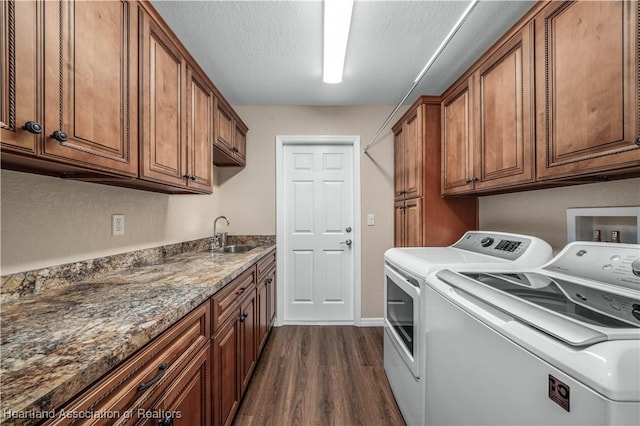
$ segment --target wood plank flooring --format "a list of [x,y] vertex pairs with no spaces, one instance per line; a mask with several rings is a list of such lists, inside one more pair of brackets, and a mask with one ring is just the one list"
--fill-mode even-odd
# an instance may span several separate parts
[[343,326],[284,326],[274,328],[257,366],[254,375],[236,415],[234,426],[334,425],[338,426],[359,425],[371,426],[376,425],[392,426],[405,424],[394,399],[383,368],[383,328]]

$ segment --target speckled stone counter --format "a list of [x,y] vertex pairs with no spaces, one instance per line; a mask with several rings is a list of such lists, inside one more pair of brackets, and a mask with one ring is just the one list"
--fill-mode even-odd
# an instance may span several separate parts
[[8,418],[13,413],[39,413],[55,409],[116,366],[207,299],[256,262],[275,246],[267,242],[243,254],[215,253],[204,251],[185,253],[159,260],[156,264],[112,272],[77,283],[4,303],[0,315],[1,334],[0,347],[0,376],[2,380],[0,420],[3,424],[32,424],[38,422]]

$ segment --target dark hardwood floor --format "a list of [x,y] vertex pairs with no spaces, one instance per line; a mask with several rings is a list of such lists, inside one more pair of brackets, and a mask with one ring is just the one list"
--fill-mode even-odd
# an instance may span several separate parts
[[257,366],[251,383],[239,408],[234,422],[234,426],[299,425],[334,425],[338,426],[355,425],[405,425],[389,386],[383,367],[383,329],[346,326],[285,326],[274,328]]

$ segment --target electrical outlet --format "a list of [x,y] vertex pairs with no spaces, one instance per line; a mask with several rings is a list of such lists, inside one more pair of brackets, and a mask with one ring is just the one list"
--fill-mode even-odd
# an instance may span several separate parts
[[112,236],[124,235],[125,231],[124,215],[122,214],[113,214],[112,217]]

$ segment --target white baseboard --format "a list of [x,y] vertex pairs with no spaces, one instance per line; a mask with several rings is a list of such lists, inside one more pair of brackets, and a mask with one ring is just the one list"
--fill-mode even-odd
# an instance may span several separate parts
[[383,327],[384,323],[384,318],[380,317],[381,318],[362,318],[359,325],[352,321],[286,321],[278,322],[274,325],[278,326],[299,325],[319,326],[330,325],[356,325],[360,327]]
[[383,327],[384,325],[384,318],[380,317],[381,318],[361,318],[360,322],[360,326],[363,327]]

